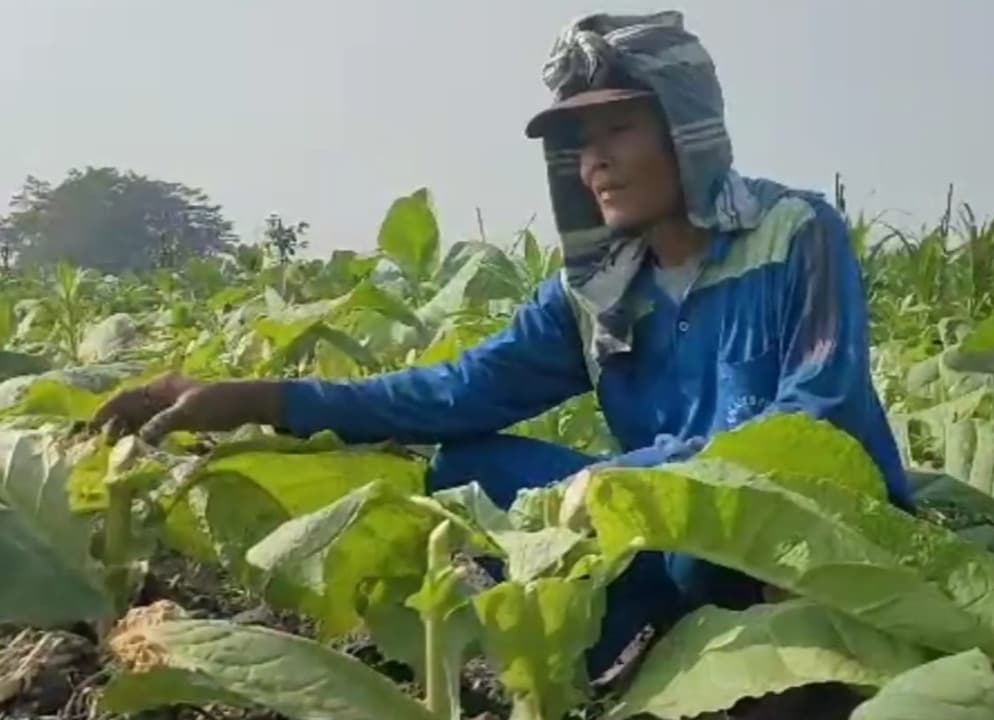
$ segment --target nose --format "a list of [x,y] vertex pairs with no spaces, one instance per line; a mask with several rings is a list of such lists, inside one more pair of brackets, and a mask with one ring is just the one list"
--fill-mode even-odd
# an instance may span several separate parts
[[580,150],[580,168],[581,178],[589,188],[594,172],[607,170],[610,164],[609,154],[603,144],[595,140],[589,140],[583,144]]

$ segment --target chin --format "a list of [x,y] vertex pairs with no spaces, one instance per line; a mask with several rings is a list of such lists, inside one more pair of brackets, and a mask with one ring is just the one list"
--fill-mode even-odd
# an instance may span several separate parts
[[616,213],[603,213],[605,225],[615,232],[630,234],[637,234],[642,231],[646,223],[645,219],[638,217],[633,217]]

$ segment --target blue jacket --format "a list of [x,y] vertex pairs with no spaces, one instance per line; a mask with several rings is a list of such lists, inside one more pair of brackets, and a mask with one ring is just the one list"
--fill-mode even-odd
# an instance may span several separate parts
[[308,379],[288,381],[285,392],[285,427],[302,437],[329,428],[347,442],[373,442],[391,439],[404,443],[431,444],[492,434],[595,388],[607,423],[625,454],[611,460],[618,465],[648,466],[690,456],[709,436],[766,413],[802,411],[830,422],[859,439],[885,476],[892,503],[911,510],[911,495],[896,445],[870,376],[867,305],[860,271],[844,221],[829,204],[813,200],[811,218],[775,248],[749,248],[741,237],[716,234],[704,266],[711,281],[694,285],[680,304],[657,288],[650,265],[636,278],[633,290],[654,302],[654,308],[635,324],[632,352],[609,356],[593,383],[585,361],[581,336],[568,298],[558,277],[543,282],[530,302],[521,307],[507,329],[465,353],[457,362],[396,372],[356,382],[342,383]]

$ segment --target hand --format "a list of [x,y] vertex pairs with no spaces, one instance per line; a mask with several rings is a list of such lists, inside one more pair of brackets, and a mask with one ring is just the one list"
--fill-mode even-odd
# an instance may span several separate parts
[[236,381],[203,383],[172,374],[144,386],[119,393],[98,410],[90,424],[90,429],[105,430],[113,441],[126,434],[137,434],[147,443],[156,444],[169,433],[176,431],[228,431],[250,423],[277,425],[281,416],[281,392],[278,384],[264,381]]
[[87,429],[91,432],[105,431],[112,440],[116,440],[125,435],[137,434],[144,425],[156,415],[170,407],[186,392],[201,385],[197,382],[175,374],[168,374],[144,385],[117,393],[98,409],[87,425]]

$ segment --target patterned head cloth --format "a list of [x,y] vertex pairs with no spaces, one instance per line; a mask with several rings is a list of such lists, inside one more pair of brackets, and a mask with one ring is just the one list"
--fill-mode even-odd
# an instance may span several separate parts
[[750,230],[757,226],[765,213],[787,189],[764,180],[746,180],[732,169],[732,147],[725,128],[723,94],[710,56],[695,36],[684,29],[682,15],[675,11],[644,15],[590,15],[568,24],[557,38],[542,75],[556,103],[532,119],[526,130],[528,137],[543,137],[553,211],[563,248],[566,288],[592,328],[589,354],[599,361],[610,353],[629,350],[636,310],[626,302],[626,293],[648,250],[640,237],[627,236],[610,230],[605,224],[592,194],[582,185],[579,172],[579,150],[570,132],[554,132],[558,121],[576,107],[642,96],[655,96],[665,116],[677,158],[689,221],[695,226],[721,231]]

